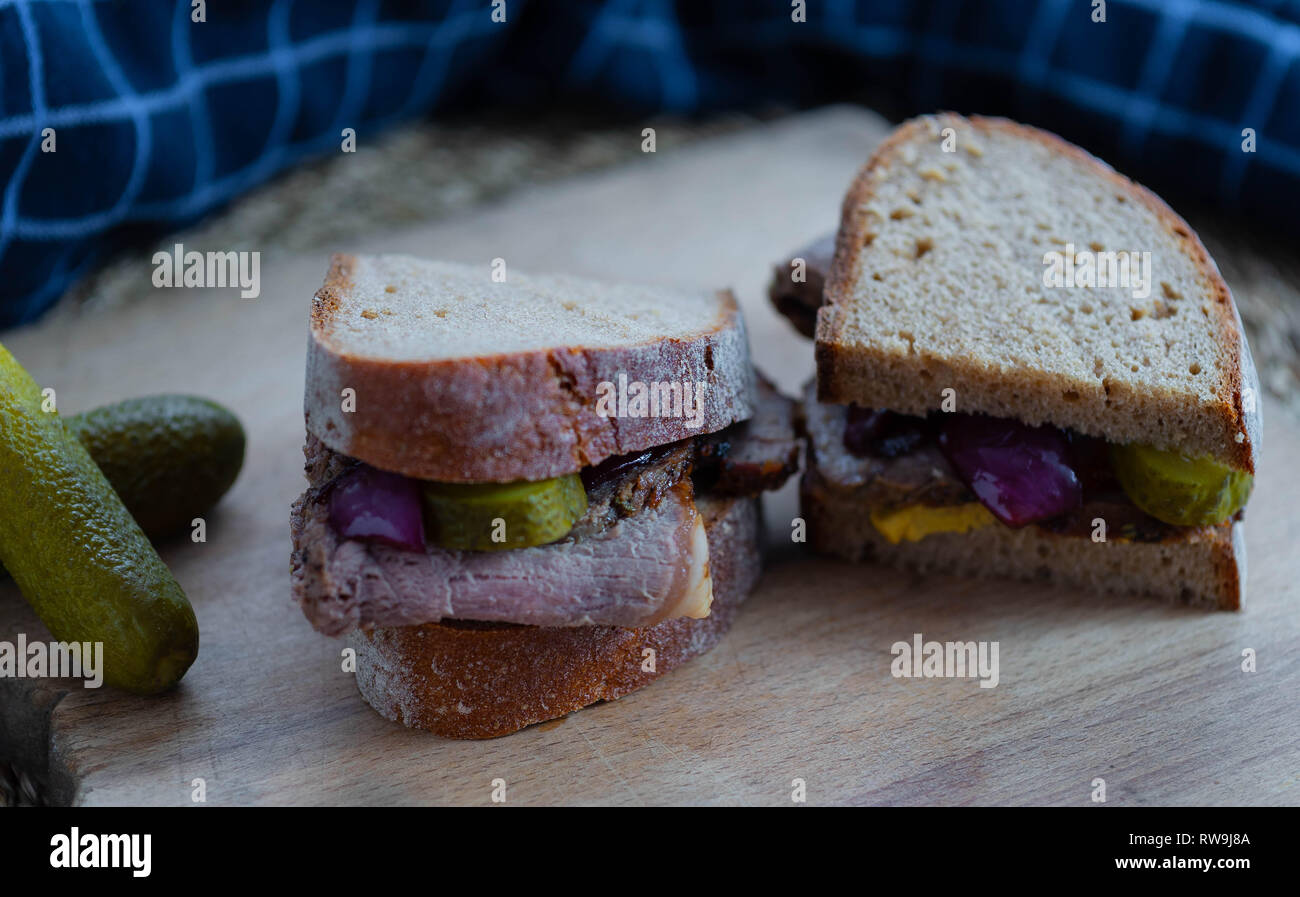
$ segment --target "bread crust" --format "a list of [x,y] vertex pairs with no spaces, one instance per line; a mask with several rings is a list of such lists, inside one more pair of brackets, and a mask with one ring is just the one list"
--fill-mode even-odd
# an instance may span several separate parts
[[[357,653],[357,685],[364,699],[385,718],[448,738],[483,739],[505,735],[541,721],[557,718],[596,702],[616,699],[642,687],[690,659],[711,649],[730,627],[739,606],[757,582],[761,572],[759,504],[756,498],[704,499],[697,501],[706,521],[714,595],[709,617],[697,620],[678,617],[641,630],[604,626],[549,628],[449,621],[408,627],[355,631],[347,637]],[[654,650],[654,671],[646,671],[647,650]]]
[[[536,480],[576,472],[605,458],[716,431],[753,415],[755,388],[744,323],[734,296],[728,290],[716,293],[719,313],[715,328],[688,339],[667,339],[625,346],[590,348],[575,346],[476,357],[416,362],[402,362],[337,353],[328,340],[332,317],[352,288],[356,257],[338,253],[313,303],[306,371],[305,412],[307,429],[332,449],[382,469],[417,478],[453,482]],[[707,383],[702,426],[691,428],[686,417],[604,417],[596,413],[600,382],[617,383],[621,374],[630,382],[686,381]],[[355,389],[355,410],[342,411],[341,394],[344,388]]]
[[[875,404],[855,391],[852,384],[874,377],[873,359],[860,357],[842,346],[840,328],[831,310],[835,304],[849,301],[853,286],[861,276],[859,251],[867,234],[867,221],[861,210],[871,198],[877,172],[890,166],[901,146],[928,132],[931,124],[968,126],[983,132],[998,131],[1031,140],[1083,164],[1155,214],[1193,260],[1213,292],[1217,336],[1229,359],[1212,413],[1218,418],[1223,442],[1213,456],[1237,468],[1254,474],[1261,435],[1258,379],[1239,316],[1228,287],[1212,258],[1190,226],[1153,192],[1126,177],[1082,149],[1048,132],[1002,118],[973,116],[968,119],[950,112],[932,116],[921,116],[905,122],[883,141],[856,177],[844,198],[834,258],[824,291],[825,301],[817,316],[816,341],[819,399],[826,402]],[[964,401],[969,409],[1005,415],[1003,400],[968,394]],[[952,368],[938,373],[952,382],[969,383],[979,372]],[[1063,412],[1056,424],[1071,427],[1070,416]],[[898,408],[911,414],[927,410]]]
[[1238,519],[1217,526],[1187,527],[1175,537],[1156,542],[1141,542],[1112,538],[1105,542],[1093,542],[1090,535],[1061,535],[1033,525],[1015,529],[996,523],[964,533],[936,533],[915,542],[892,544],[872,526],[868,509],[850,492],[828,487],[814,467],[801,480],[801,509],[807,522],[809,543],[816,552],[855,562],[874,561],[926,572],[1045,581],[1100,592],[1145,594],[1211,609],[1240,611],[1244,601],[1246,561],[1243,525]]

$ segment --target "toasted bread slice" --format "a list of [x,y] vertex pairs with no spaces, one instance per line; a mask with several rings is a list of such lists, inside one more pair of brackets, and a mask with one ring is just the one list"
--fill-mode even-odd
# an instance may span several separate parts
[[[455,482],[535,480],[574,472],[609,457],[716,431],[752,415],[755,388],[743,319],[730,292],[684,291],[660,287],[610,285],[569,277],[524,275],[510,270],[506,283],[493,282],[489,266],[468,266],[393,255],[369,256],[335,255],[324,285],[314,298],[307,363],[305,408],[307,428],[332,449],[384,469],[419,478]],[[621,384],[706,383],[701,416],[681,404],[681,413],[652,416],[610,416],[600,400]]]
[[870,510],[853,492],[830,488],[814,465],[801,481],[801,510],[807,522],[809,543],[816,552],[856,562],[873,561],[930,573],[1045,581],[1094,592],[1146,594],[1210,609],[1239,610],[1244,602],[1246,575],[1243,523],[1233,520],[1217,526],[1183,527],[1160,541],[1146,542],[1115,538],[1095,543],[1088,535],[1060,534],[1032,524],[1015,530],[996,522],[964,533],[938,533],[892,545],[871,523]]
[[595,702],[620,698],[713,647],[732,624],[738,607],[757,582],[761,570],[759,506],[755,498],[698,499],[705,520],[714,596],[710,614],[702,619],[678,618],[640,629],[601,626],[549,628],[455,621],[349,633],[349,642],[357,651],[357,684],[365,700],[385,718],[447,737],[479,740],[508,734],[532,724],[560,717]]
[[[941,406],[943,389],[955,388],[957,409],[1067,427],[1116,442],[1138,441],[1207,457],[1253,473],[1260,435],[1257,378],[1231,293],[1198,237],[1162,200],[1080,149],[1048,133],[1008,121],[946,114],[912,119],[892,133],[857,176],[844,201],[834,258],[816,328],[819,397],[825,402],[861,404],[920,415]],[[1149,296],[1140,287],[1046,286],[1047,252],[1071,252],[1150,252]]]

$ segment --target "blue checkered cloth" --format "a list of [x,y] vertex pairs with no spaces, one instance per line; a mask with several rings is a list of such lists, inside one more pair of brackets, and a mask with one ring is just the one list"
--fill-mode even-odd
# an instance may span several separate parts
[[[1293,210],[1300,206],[1300,0],[1108,0],[1103,23],[1090,0],[898,0],[880,3],[808,0],[805,22],[794,22],[788,1],[632,0],[552,3],[506,0],[506,22],[494,21],[491,0],[384,2],[380,0],[210,1],[204,22],[193,22],[190,0],[0,0],[0,172],[5,173],[0,225],[0,327],[33,319],[106,254],[184,225],[303,159],[338,149],[346,127],[364,141],[389,124],[444,108],[594,99],[622,112],[693,112],[777,102],[804,105],[872,93],[899,115],[938,109],[1004,114],[1058,131],[1182,202],[1202,202],[1300,233]],[[1243,129],[1254,129],[1255,152],[1243,152]]]

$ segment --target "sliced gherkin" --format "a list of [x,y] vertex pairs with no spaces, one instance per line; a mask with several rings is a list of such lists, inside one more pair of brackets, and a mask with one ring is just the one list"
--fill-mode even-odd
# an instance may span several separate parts
[[1253,488],[1253,476],[1208,458],[1190,458],[1178,452],[1158,449],[1148,444],[1111,445],[1111,457],[1116,476],[1128,497],[1142,510],[1163,522],[1183,526],[1211,525],[1224,522],[1244,506]]
[[429,482],[423,483],[423,495],[432,540],[441,547],[458,550],[500,550],[545,544],[562,538],[586,512],[588,505],[580,475],[576,473],[539,481],[519,481],[501,484],[456,484]]

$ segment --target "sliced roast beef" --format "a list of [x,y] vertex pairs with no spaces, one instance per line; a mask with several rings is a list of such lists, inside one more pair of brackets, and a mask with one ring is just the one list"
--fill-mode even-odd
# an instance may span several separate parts
[[724,495],[756,495],[763,491],[777,489],[799,469],[801,443],[795,429],[795,402],[779,393],[771,383],[759,374],[757,382],[755,415],[750,419],[696,440],[696,448],[694,480],[698,491]]
[[[789,319],[799,332],[811,339],[815,334],[817,312],[823,301],[823,291],[834,253],[836,234],[832,232],[797,251],[789,260],[775,268],[773,281],[769,288],[769,299],[780,313]],[[795,282],[793,262],[796,257],[804,260],[804,280]]]
[[327,489],[312,489],[295,504],[292,517],[293,537],[292,573],[295,597],[313,626],[327,635],[340,635],[352,629],[411,625],[453,618],[553,626],[610,625],[642,628],[673,617],[706,617],[711,597],[707,541],[701,516],[696,510],[689,480],[684,479],[662,496],[657,506],[620,520],[590,538],[570,538],[550,545],[492,552],[454,552],[429,545],[422,553],[356,540],[340,540],[329,524]]
[[959,478],[934,441],[924,441],[908,452],[890,458],[874,454],[856,455],[845,446],[844,437],[848,406],[817,402],[815,384],[809,384],[803,404],[803,423],[808,437],[813,460],[826,484],[832,488],[857,491],[863,505],[874,507],[898,507],[915,504],[946,505],[975,501],[974,496]]
[[588,511],[576,524],[570,535],[576,538],[586,538],[603,531],[621,519],[658,505],[664,495],[691,472],[694,454],[693,440],[686,440],[666,446],[608,459],[600,465],[582,471],[588,499]]
[[360,462],[335,453],[310,435],[304,450],[310,488],[294,505],[292,570],[295,597],[316,629],[335,636],[353,629],[408,625],[452,619],[554,626],[611,625],[642,628],[673,617],[707,616],[711,593],[707,538],[693,499],[697,482],[718,495],[749,495],[780,486],[798,467],[800,445],[794,430],[794,405],[761,380],[756,417],[718,433],[612,459],[583,472],[589,509],[562,541],[536,547],[489,552],[456,552],[428,544],[422,553],[366,541],[341,539],[329,524],[329,495],[336,478]]
[[798,470],[802,443],[795,430],[795,402],[780,394],[761,374],[757,379],[755,416],[716,433],[611,459],[582,472],[589,499],[589,512],[576,529],[586,534],[616,519],[631,515],[658,502],[658,496],[689,472],[697,493],[731,496],[755,496],[764,491],[778,488]]
[[361,462],[332,450],[308,430],[304,447],[305,464],[304,471],[310,487],[322,487]]

